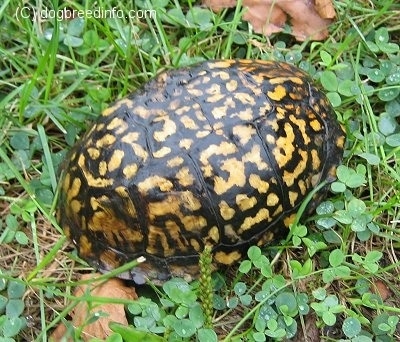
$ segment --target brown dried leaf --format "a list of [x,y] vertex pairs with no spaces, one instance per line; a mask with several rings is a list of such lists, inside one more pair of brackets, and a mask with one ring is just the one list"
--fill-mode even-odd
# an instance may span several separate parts
[[[96,312],[106,313],[107,317],[101,317],[94,322],[83,327],[82,338],[87,341],[94,337],[104,339],[112,333],[109,327],[109,322],[116,322],[124,325],[128,325],[123,304],[110,303],[97,305],[95,301],[90,302],[90,310],[86,301],[82,301],[78,303],[70,314],[72,318],[72,323],[74,327],[79,327],[86,323],[88,318]],[[120,279],[113,278],[101,284],[95,283],[88,285],[82,285],[77,287],[74,293],[75,297],[80,297],[86,294],[89,288],[91,296],[96,297],[101,297],[134,300],[137,296],[134,288],[125,286]],[[61,323],[54,331],[51,337],[52,341],[60,341],[66,332],[66,327]],[[90,274],[82,276],[81,280],[87,280],[92,278],[97,275]]]
[[303,330],[298,329],[296,336],[290,341],[295,342],[301,342],[305,341],[312,342],[319,342],[321,341],[319,328],[318,328],[316,315],[314,314],[309,314],[305,316],[304,315],[304,319],[305,329]]
[[[267,36],[273,33],[282,31],[284,25],[289,17],[292,28],[292,33],[298,41],[303,41],[309,38],[316,40],[320,40],[325,39],[328,35],[328,26],[331,22],[331,19],[335,17],[335,11],[331,0],[315,0],[315,6],[313,1],[307,0],[243,0],[243,6],[248,8],[248,11],[244,14],[243,19],[249,21],[252,25],[255,32],[262,33]],[[236,5],[236,1],[225,0],[221,1],[213,0],[203,0],[204,4],[210,7],[214,10],[219,10],[225,7],[232,7]]]
[[301,0],[295,0],[293,1],[285,1],[279,2],[282,9],[291,17],[292,31],[297,40],[303,41],[309,38],[316,40],[322,40],[328,36],[328,32],[327,28],[331,21],[330,20],[321,18],[316,11],[313,5],[307,1]]
[[320,16],[321,18],[328,19],[333,19],[336,17],[336,13],[331,0],[315,0],[315,7],[316,11]]
[[217,12],[225,8],[227,8],[234,7],[236,4],[236,0],[224,0],[220,1],[212,0],[203,0],[203,4],[208,7],[212,9],[213,11]]
[[380,280],[376,280],[374,286],[371,287],[372,292],[373,292],[377,294],[381,297],[383,301],[387,300],[392,294],[391,291],[384,282]]
[[264,35],[268,36],[274,33],[281,32],[285,23],[287,19],[287,16],[283,10],[278,6],[274,4],[270,4],[266,1],[254,1],[248,0],[243,2],[245,2],[248,9],[243,16],[243,19],[251,23],[255,32],[259,33],[263,33]]

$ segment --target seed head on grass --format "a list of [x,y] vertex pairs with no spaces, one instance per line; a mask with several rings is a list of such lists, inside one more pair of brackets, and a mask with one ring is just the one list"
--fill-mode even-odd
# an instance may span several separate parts
[[199,297],[205,318],[204,328],[212,328],[213,304],[213,288],[211,275],[212,269],[212,259],[211,248],[207,245],[202,253],[201,252],[199,263],[200,268],[199,289]]

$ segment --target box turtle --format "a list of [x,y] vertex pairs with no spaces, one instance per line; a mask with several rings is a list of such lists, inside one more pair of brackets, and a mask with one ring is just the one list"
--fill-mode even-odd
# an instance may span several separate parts
[[[91,265],[102,271],[108,271],[142,256],[147,260],[120,276],[142,283],[149,279],[158,284],[176,275],[189,279],[197,278],[199,253],[207,246],[211,247],[215,269],[239,261],[251,245],[263,245],[286,234],[299,206],[310,191],[323,180],[333,181],[336,167],[341,161],[345,136],[326,97],[314,84],[306,73],[291,65],[282,62],[250,60],[214,60],[200,63],[189,67],[163,72],[132,94],[108,107],[72,149],[66,161],[61,183],[58,211],[58,219],[67,236],[71,238],[80,256]],[[314,206],[321,196],[315,196]]]

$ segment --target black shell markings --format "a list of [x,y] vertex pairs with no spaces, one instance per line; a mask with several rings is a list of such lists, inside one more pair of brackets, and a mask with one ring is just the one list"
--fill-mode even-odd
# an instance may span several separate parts
[[270,61],[232,60],[204,62],[190,67],[162,73],[139,90],[105,110],[94,124],[71,151],[62,182],[58,215],[60,223],[77,248],[80,256],[104,272],[142,256],[147,260],[123,276],[141,283],[147,278],[160,282],[172,276],[182,276],[189,279],[198,276],[198,256],[205,246],[212,246],[215,268],[237,262],[251,245],[263,245],[276,238],[285,235],[298,207],[310,191],[322,180],[333,180],[336,166],[341,162],[344,142],[344,134],[327,99],[315,86],[307,74],[288,64]]

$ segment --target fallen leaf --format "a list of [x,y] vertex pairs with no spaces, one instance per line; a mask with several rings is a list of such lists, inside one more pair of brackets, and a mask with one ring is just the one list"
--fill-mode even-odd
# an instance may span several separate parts
[[[109,322],[116,322],[124,325],[128,325],[123,304],[109,303],[98,303],[94,300],[88,301],[83,300],[76,305],[70,315],[72,318],[71,322],[74,327],[80,327],[84,325],[81,336],[85,342],[95,337],[101,339],[107,338],[112,332],[109,326]],[[96,282],[88,285],[80,285],[75,289],[74,296],[79,297],[86,296],[90,290],[90,297],[102,297],[111,298],[110,302],[112,302],[112,298],[135,300],[137,296],[134,288],[125,286],[122,280],[116,278],[112,278],[103,283]],[[50,341],[60,341],[64,336],[67,330],[65,324],[60,324],[54,331],[50,338]],[[92,323],[86,324],[89,317],[93,317],[94,313],[102,313],[99,318]],[[82,275],[81,280],[88,280],[98,275]],[[71,339],[67,341],[73,341]]]
[[317,12],[321,17],[321,18],[328,19],[333,19],[336,17],[336,13],[331,0],[315,0],[315,8]]
[[234,7],[236,4],[236,0],[224,0],[220,1],[212,0],[203,0],[203,4],[208,7],[210,7],[213,11],[217,12],[225,8],[227,8]]
[[297,40],[303,41],[309,38],[316,40],[322,40],[328,36],[328,32],[327,28],[332,20],[321,18],[315,10],[313,3],[312,5],[309,1],[299,0],[293,1],[283,1],[279,2],[282,9],[291,17],[292,33]]
[[270,4],[269,1],[253,1],[249,0],[245,2],[248,9],[243,16],[243,19],[251,23],[255,32],[265,34],[263,35],[269,36],[274,33],[282,32],[284,24],[287,20],[287,16],[285,12],[278,6],[274,3]]
[[297,333],[294,338],[293,336],[292,342],[301,342],[305,341],[312,342],[320,342],[321,340],[320,335],[320,331],[317,324],[317,318],[315,314],[309,314],[303,317],[305,329],[298,329]]
[[371,287],[372,292],[379,295],[382,299],[384,301],[388,299],[392,294],[391,291],[384,282],[380,280],[376,280],[374,284]]
[[[302,41],[307,39],[320,40],[324,39],[328,36],[328,32],[327,28],[336,14],[331,0],[315,0],[315,2],[310,0],[243,0],[243,5],[247,10],[242,18],[252,24],[255,32],[268,36],[274,33],[283,31],[285,24],[289,22],[292,28],[292,34],[297,40]],[[237,1],[227,0],[222,1],[214,0],[203,0],[203,4],[211,8],[212,10],[217,11],[227,7],[234,7]]]

